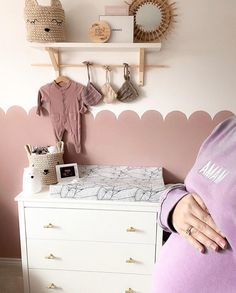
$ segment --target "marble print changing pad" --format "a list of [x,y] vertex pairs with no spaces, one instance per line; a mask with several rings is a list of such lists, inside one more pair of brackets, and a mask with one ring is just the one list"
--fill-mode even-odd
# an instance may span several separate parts
[[165,189],[165,185],[163,179],[161,167],[138,167],[116,166],[83,165],[85,166],[79,166],[79,170],[80,178],[76,179],[71,182],[61,183],[54,185],[50,185],[50,196],[58,198],[69,198],[85,200],[108,200],[131,201],[140,201],[159,202],[161,192]]

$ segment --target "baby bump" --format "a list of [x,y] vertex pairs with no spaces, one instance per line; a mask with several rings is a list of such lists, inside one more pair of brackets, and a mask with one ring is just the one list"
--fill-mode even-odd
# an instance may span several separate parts
[[177,234],[172,234],[168,240],[162,248],[154,269],[152,281],[152,293],[220,293],[224,292],[233,293],[236,287],[236,280],[235,276],[236,272],[236,262],[233,256],[233,252],[229,249],[225,251],[217,252],[209,251],[203,254],[199,252],[194,248],[183,238]]

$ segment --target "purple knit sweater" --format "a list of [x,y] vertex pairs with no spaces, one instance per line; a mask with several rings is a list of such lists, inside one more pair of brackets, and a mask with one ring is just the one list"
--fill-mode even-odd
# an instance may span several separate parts
[[153,293],[236,293],[236,117],[234,116],[229,118],[217,126],[205,141],[201,147],[195,163],[185,180],[184,185],[177,185],[164,192],[162,196],[161,209],[159,217],[159,221],[162,228],[167,231],[172,231],[168,224],[168,216],[171,210],[181,198],[189,192],[195,192],[202,198],[216,224],[228,240],[229,246],[225,251],[216,252],[209,250],[203,254],[199,252],[186,241],[183,237],[176,233],[172,233],[170,237],[162,248],[153,274]]

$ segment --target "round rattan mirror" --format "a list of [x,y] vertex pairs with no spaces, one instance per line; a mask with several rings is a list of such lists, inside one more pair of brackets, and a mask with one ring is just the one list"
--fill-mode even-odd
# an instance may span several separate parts
[[167,0],[134,0],[129,7],[129,14],[134,16],[134,38],[136,42],[160,42],[162,38],[166,35],[172,24],[176,15],[174,13],[175,8],[173,3],[169,4]]

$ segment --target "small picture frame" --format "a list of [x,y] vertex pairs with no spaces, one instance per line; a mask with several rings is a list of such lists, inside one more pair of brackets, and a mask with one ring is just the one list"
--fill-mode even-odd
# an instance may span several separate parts
[[121,15],[123,16],[112,15],[114,16],[106,15],[99,15],[100,21],[104,21],[109,24],[109,25],[111,29],[111,37],[109,38],[109,42],[114,43],[133,43],[134,29],[134,16],[127,16]]
[[59,182],[70,181],[74,179],[79,177],[78,167],[77,163],[71,163],[73,164],[68,164],[56,165],[56,169],[57,181]]

